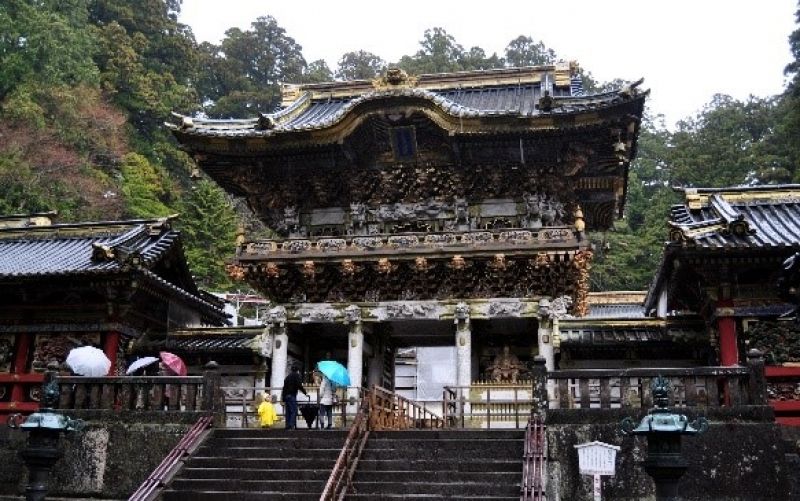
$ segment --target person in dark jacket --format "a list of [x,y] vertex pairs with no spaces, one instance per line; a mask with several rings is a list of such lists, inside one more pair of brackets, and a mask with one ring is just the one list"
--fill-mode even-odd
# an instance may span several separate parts
[[302,392],[304,395],[308,395],[305,389],[303,388],[298,366],[293,364],[289,375],[285,378],[281,394],[281,399],[284,403],[285,413],[285,429],[296,429],[296,421],[298,412],[297,395],[298,391]]

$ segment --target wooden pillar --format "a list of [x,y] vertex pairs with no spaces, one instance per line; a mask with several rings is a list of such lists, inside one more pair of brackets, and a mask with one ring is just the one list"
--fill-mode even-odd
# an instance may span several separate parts
[[120,333],[112,330],[107,333],[105,339],[103,350],[106,356],[111,361],[111,365],[107,376],[116,376],[117,356],[120,340]]
[[[32,334],[23,332],[17,335],[17,346],[12,370],[17,375],[25,373],[26,364],[29,354]],[[10,398],[12,402],[19,402],[24,400],[24,387],[21,383],[17,383],[13,384]]]
[[730,299],[721,299],[717,301],[716,317],[717,315],[717,326],[719,334],[720,360],[720,365],[725,366],[734,366],[739,364],[739,358],[735,316],[733,318],[733,301]]

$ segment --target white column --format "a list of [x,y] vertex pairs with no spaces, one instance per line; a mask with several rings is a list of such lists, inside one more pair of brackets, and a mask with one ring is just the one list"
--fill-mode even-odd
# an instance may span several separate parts
[[268,324],[273,337],[272,361],[270,383],[271,390],[272,394],[279,400],[282,386],[287,373],[288,349],[288,335],[286,325],[286,312],[283,307],[279,306],[269,311]]
[[454,315],[454,322],[456,326],[455,338],[457,367],[456,378],[457,386],[467,387],[471,386],[471,336],[469,312],[469,306],[465,303],[458,303],[456,307]]
[[555,370],[554,359],[554,337],[556,333],[558,313],[556,310],[558,306],[553,304],[548,298],[542,298],[539,303],[538,332],[538,343],[539,355],[545,359],[547,371],[551,371]]
[[552,371],[555,369],[554,362],[553,328],[553,321],[545,317],[540,317],[538,323],[538,348],[539,356],[542,356],[545,360],[545,364],[548,371]]
[[358,399],[362,380],[363,354],[364,338],[361,320],[361,311],[359,307],[355,305],[350,305],[345,310],[345,320],[349,327],[348,340],[348,357],[347,366],[350,379],[350,385],[347,390],[347,395],[348,399]]

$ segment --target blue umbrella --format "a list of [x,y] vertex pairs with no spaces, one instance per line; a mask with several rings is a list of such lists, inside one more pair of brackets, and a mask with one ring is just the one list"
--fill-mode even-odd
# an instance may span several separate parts
[[317,369],[337,386],[346,387],[350,385],[350,378],[346,368],[338,362],[329,360],[317,362]]

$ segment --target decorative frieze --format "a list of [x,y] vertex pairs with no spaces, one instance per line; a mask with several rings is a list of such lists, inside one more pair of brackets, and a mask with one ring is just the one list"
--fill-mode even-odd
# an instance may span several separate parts
[[269,241],[246,243],[240,253],[241,257],[256,256],[288,256],[327,254],[358,254],[366,251],[371,252],[383,249],[395,250],[400,249],[417,250],[421,252],[434,251],[439,249],[472,247],[476,249],[490,245],[503,246],[534,245],[544,247],[551,245],[578,244],[580,238],[575,228],[563,227],[534,230],[511,230],[498,232],[484,231],[472,231],[460,233],[435,233],[424,235],[407,234],[397,235],[356,236],[343,238],[295,239],[283,241]]
[[377,307],[370,310],[370,314],[377,319],[381,321],[390,320],[402,320],[407,319],[420,320],[424,319],[429,320],[438,320],[444,312],[444,308],[439,303],[435,302],[403,301],[402,302],[388,303]]
[[525,305],[518,299],[492,299],[487,303],[480,305],[480,311],[486,318],[494,318],[509,317],[516,318],[521,316]]
[[322,303],[324,304],[305,304],[296,310],[296,315],[301,323],[335,323],[341,316],[341,312],[329,304]]

